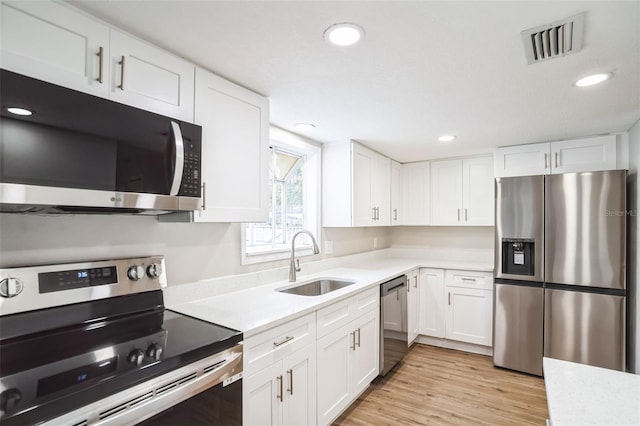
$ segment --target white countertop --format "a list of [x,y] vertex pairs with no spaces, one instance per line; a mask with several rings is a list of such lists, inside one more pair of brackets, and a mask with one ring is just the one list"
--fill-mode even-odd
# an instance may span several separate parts
[[[239,330],[247,337],[296,318],[343,299],[347,298],[360,291],[376,286],[394,277],[420,267],[435,267],[439,268],[484,271],[491,271],[493,266],[486,262],[467,260],[455,260],[431,261],[403,256],[361,260],[356,258],[351,262],[344,262],[343,266],[329,269],[306,275],[299,275],[297,283],[285,281],[268,282],[238,291],[234,291],[177,304],[168,303],[169,308],[181,313]],[[297,285],[321,277],[327,277],[354,280],[356,284],[319,296],[302,296],[278,292],[276,289]]]
[[622,372],[544,357],[543,361],[544,375],[551,426],[598,425],[640,425],[640,375]]

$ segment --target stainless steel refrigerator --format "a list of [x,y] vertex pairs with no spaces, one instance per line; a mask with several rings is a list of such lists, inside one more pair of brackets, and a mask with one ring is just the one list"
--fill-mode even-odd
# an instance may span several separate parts
[[625,353],[626,238],[626,171],[607,171],[496,179],[495,277],[494,306],[494,365],[542,376],[542,360],[544,356],[624,371]]

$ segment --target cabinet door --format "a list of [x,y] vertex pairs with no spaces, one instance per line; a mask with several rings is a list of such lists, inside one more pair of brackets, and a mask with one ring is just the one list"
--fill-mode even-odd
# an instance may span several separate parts
[[417,337],[419,333],[419,275],[418,270],[413,270],[408,277],[408,302],[407,313],[408,317],[407,321],[408,325],[408,344],[410,347]]
[[269,156],[268,99],[247,90],[202,69],[196,69],[195,123],[202,126],[202,180],[204,185],[203,209],[195,213],[195,220],[202,222],[265,222],[268,218],[269,187],[268,166]]
[[575,140],[551,142],[552,168],[552,174],[611,170],[616,170],[616,135],[606,135],[597,137]]
[[316,423],[316,347],[315,343],[295,352],[295,353],[283,360],[284,388],[284,400],[282,418],[282,424],[286,426],[291,425],[311,425]]
[[2,68],[72,89],[103,97],[108,97],[109,28],[69,8],[54,2],[1,2],[1,23],[0,27]]
[[551,170],[550,143],[539,143],[534,144],[497,148],[494,153],[494,177],[500,177],[539,175],[549,174]]
[[493,162],[492,157],[477,157],[463,160],[463,220],[465,225],[476,226],[494,226],[494,191]]
[[111,30],[110,93],[110,98],[122,103],[189,122],[193,122],[194,94],[194,65],[167,52],[115,30]]
[[488,346],[492,346],[492,291],[446,286],[447,295],[448,311],[446,324],[445,326],[447,339],[456,340],[481,345]]
[[428,269],[422,268],[420,272],[419,284],[420,288],[419,295],[419,334],[441,338],[445,337],[445,329],[444,325],[446,313],[444,302],[444,270],[438,269]]
[[403,225],[429,225],[431,213],[430,208],[430,162],[418,162],[416,163],[408,163],[402,165],[402,179],[403,195],[402,199],[403,205]]
[[352,386],[351,396],[354,397],[364,390],[379,373],[379,312],[374,310],[362,316],[351,323],[355,336],[355,348],[351,353],[350,367],[352,376]]
[[431,162],[432,213],[432,225],[457,225],[462,224],[462,204],[463,192],[462,188],[463,184],[462,179],[462,160],[447,160],[445,161],[435,161]]
[[354,335],[350,323],[345,326],[318,340],[317,345],[317,425],[327,425],[337,417],[349,403],[351,398],[350,373],[350,361]]
[[246,425],[256,426],[269,425],[280,425],[282,422],[282,401],[284,390],[284,378],[282,374],[282,362],[279,362],[249,377],[243,379],[243,423]]
[[376,214],[373,226],[387,226],[391,225],[391,160],[384,156],[375,153],[374,160],[375,158],[372,180],[372,199],[373,205],[376,209]]
[[372,192],[373,186],[372,177],[375,166],[375,153],[357,144],[352,144],[352,220],[353,226],[370,226],[374,224],[375,212],[373,202],[373,196]]
[[402,204],[402,168],[401,164],[395,161],[391,161],[391,216],[390,220],[392,226],[402,225],[403,223],[402,217],[403,213]]

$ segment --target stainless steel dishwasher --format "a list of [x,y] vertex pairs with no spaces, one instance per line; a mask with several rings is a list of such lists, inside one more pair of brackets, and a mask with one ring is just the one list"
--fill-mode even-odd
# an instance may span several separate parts
[[381,284],[380,291],[381,302],[380,307],[380,375],[384,376],[401,360],[408,351],[407,300],[407,279],[406,275],[401,275],[391,280]]

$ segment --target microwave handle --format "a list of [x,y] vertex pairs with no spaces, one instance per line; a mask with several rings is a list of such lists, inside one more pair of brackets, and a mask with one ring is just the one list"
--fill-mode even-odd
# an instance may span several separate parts
[[183,175],[184,163],[184,144],[182,135],[180,129],[179,125],[175,122],[171,120],[171,126],[173,131],[175,147],[176,156],[175,161],[174,173],[171,186],[169,195],[173,196],[177,195],[180,187]]

